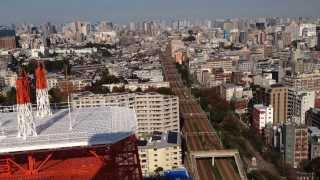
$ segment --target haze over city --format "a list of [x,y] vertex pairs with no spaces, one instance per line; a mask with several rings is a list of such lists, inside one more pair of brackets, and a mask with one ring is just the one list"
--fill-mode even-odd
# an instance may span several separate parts
[[25,22],[38,24],[49,21],[51,22],[62,23],[77,20],[92,21],[109,20],[122,23],[132,21],[151,19],[179,19],[190,18],[194,19],[199,18],[216,19],[221,18],[244,17],[269,16],[292,17],[305,16],[303,17],[319,16],[320,0],[309,0],[305,1],[297,0],[210,0],[122,0],[49,0],[29,0],[25,1],[17,0],[2,0],[0,8],[0,24],[21,23]]
[[0,0],[0,179],[22,180],[68,179],[95,180],[320,180],[320,0],[111,0]]

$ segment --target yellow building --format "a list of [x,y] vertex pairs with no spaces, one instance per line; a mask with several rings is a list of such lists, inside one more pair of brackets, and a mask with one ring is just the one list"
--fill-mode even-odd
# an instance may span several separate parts
[[170,132],[167,134],[163,133],[159,133],[153,136],[147,141],[140,141],[138,146],[139,152],[140,161],[143,175],[146,176],[150,176],[154,174],[158,169],[165,170],[170,170],[182,167],[182,163],[181,142],[180,137],[178,133],[174,132]]

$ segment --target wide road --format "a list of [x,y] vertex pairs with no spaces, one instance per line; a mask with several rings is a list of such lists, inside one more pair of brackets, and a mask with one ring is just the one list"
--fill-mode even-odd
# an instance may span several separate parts
[[[166,81],[168,81],[173,92],[179,97],[180,111],[182,122],[182,133],[187,145],[187,152],[202,150],[208,150],[223,149],[223,147],[218,136],[208,120],[207,115],[202,109],[198,103],[193,97],[189,89],[184,85],[180,75],[177,71],[176,66],[172,59],[167,50],[167,52],[160,54],[161,61],[163,68]],[[197,177],[201,180],[209,180],[216,179],[213,171],[212,164],[210,159],[197,159],[195,165],[191,164],[185,166],[189,168],[189,172],[192,172],[192,167],[197,167],[197,173],[192,176]],[[218,160],[217,165],[218,170],[223,179],[228,180],[240,180],[240,176],[230,163],[229,161],[225,160]]]

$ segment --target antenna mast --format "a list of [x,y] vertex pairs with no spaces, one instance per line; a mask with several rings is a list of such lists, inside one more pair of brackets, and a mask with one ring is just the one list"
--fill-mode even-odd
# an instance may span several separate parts
[[19,73],[16,83],[16,87],[17,91],[16,93],[17,109],[18,129],[18,137],[21,137],[26,140],[27,136],[37,136],[37,134],[33,116],[32,111],[32,106],[30,98],[30,92],[29,81],[25,72],[26,71],[20,70]]

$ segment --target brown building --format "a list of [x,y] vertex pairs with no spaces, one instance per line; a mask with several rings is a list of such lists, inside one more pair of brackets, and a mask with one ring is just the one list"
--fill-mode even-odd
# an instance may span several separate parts
[[11,30],[4,29],[0,30],[0,49],[15,49],[16,47],[16,43],[15,32],[12,30]]
[[278,84],[274,85],[272,85],[266,92],[266,99],[267,105],[272,105],[274,111],[273,116],[273,123],[276,124],[280,123],[284,123],[287,121],[288,103],[288,88],[282,85]]
[[16,47],[16,40],[14,36],[10,37],[0,37],[0,49],[15,49]]
[[267,58],[272,57],[272,51],[273,53],[272,48],[272,46],[266,45],[264,48],[264,58]]

